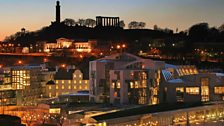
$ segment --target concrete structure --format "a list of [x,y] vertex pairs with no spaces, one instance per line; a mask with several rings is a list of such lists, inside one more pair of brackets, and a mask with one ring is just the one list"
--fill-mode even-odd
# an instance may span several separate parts
[[107,17],[97,16],[96,19],[96,26],[101,26],[105,27],[108,26],[115,27],[119,27],[119,17]]
[[116,103],[121,104],[158,104],[159,102],[158,97],[160,81],[160,74],[161,70],[165,68],[165,63],[160,61],[153,61],[149,59],[143,59],[139,57],[126,53],[120,53],[90,62],[89,74],[90,84],[90,101],[101,102],[108,102],[116,104]]
[[77,93],[78,91],[89,90],[89,80],[83,78],[83,74],[80,70],[76,69],[73,67],[68,67],[66,68],[56,69],[56,73],[52,82],[53,83],[47,83],[45,90],[45,96],[50,98],[54,97],[58,97],[60,95],[66,94]]

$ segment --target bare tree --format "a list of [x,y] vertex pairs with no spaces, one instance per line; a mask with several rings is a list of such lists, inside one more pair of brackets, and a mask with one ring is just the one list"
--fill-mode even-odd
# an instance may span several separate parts
[[85,25],[89,27],[91,27],[89,26],[94,27],[96,25],[96,21],[93,19],[88,18],[88,19],[85,20]]
[[119,23],[119,26],[122,28],[126,27],[125,26],[125,24],[123,20],[122,19]]
[[65,25],[70,26],[74,26],[75,24],[75,20],[73,19],[67,18],[63,21]]
[[63,124],[66,118],[66,115],[64,114],[54,114],[56,115],[52,115],[51,118],[52,119],[55,121],[56,121],[57,124],[61,126],[63,126]]
[[145,22],[138,22],[138,28],[142,29],[145,28],[146,24]]
[[78,24],[81,26],[84,26],[85,24],[85,19],[79,19],[77,23]]
[[220,32],[223,32],[224,30],[224,24],[223,24],[218,28]]
[[134,21],[130,22],[128,25],[129,29],[137,29],[138,27],[138,22]]

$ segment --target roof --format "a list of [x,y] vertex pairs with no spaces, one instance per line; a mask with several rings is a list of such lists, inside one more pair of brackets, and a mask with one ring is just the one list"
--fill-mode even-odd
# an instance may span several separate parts
[[57,71],[54,77],[55,80],[72,80],[73,78],[73,74],[75,70],[76,69],[69,69],[68,71],[65,69],[59,69],[58,73]]
[[202,106],[204,105],[201,103],[186,103],[188,104],[181,103],[177,103],[175,104],[168,104],[152,105],[146,105],[141,107],[130,109],[123,110],[106,114],[95,116],[91,118],[95,119],[97,121],[101,121],[105,120],[118,118],[130,116],[146,114],[153,113],[168,111],[180,109],[193,107]]
[[49,81],[45,84],[50,85],[55,85],[55,82],[52,80]]
[[185,82],[181,79],[171,79],[173,80],[168,80],[169,83],[181,83]]

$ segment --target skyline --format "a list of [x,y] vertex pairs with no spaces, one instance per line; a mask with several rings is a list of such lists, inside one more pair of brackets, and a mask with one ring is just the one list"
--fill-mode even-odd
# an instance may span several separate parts
[[[80,18],[91,18],[95,19],[95,16],[119,16],[121,20],[125,20],[126,27],[130,21],[141,21],[146,22],[147,25],[146,28],[152,28],[155,24],[162,28],[170,28],[174,30],[177,28],[180,30],[185,30],[194,24],[202,22],[208,22],[212,28],[214,26],[218,27],[224,22],[222,12],[224,12],[224,7],[223,9],[224,1],[222,0],[197,0],[199,1],[190,0],[186,1],[172,0],[164,2],[156,0],[142,0],[141,2],[134,0],[121,0],[123,1],[115,0],[111,1],[107,0],[94,0],[96,1],[88,0],[83,1],[79,0],[74,1],[68,0],[61,0],[61,11],[62,21],[66,18],[72,18],[76,20]],[[17,0],[12,0],[8,1],[0,0],[0,15],[5,17],[1,19],[0,28],[0,41],[4,39],[5,37],[15,33],[24,27],[27,31],[34,31],[42,28],[42,27],[50,25],[51,21],[55,21],[55,10],[56,0],[44,0],[39,1],[35,0],[25,0],[21,1]]]

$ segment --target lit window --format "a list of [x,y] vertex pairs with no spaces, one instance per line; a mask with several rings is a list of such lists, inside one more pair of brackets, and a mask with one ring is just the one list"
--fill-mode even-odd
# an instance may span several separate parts
[[74,75],[74,78],[76,78],[76,75]]
[[82,89],[82,86],[80,84],[79,89]]
[[77,89],[76,85],[75,87],[74,85],[74,89]]
[[52,97],[52,95],[53,94],[49,93],[49,97]]
[[81,84],[82,82],[80,79],[79,83]]
[[112,86],[112,88],[115,88],[115,83],[113,81]]
[[68,89],[71,89],[71,86],[69,84]]
[[86,79],[85,81],[86,85],[88,82]]
[[82,78],[82,75],[80,73],[79,78]]
[[75,85],[76,84],[76,80],[74,80]]
[[56,84],[58,84],[58,80],[56,80]]
[[56,89],[58,89],[58,85],[56,85]]
[[114,97],[117,97],[117,92],[114,92]]
[[199,93],[199,87],[188,87],[187,86],[186,91],[187,94],[198,95]]
[[68,82],[70,85],[71,81],[71,80],[69,80]]
[[49,88],[50,91],[52,89],[50,85]]
[[130,82],[130,88],[134,88],[134,83],[132,82]]
[[180,92],[183,93],[184,92],[184,88],[182,87],[177,87],[176,90],[176,92]]
[[58,96],[58,92],[56,92],[56,98]]
[[64,80],[62,80],[62,84],[64,84]]
[[120,82],[117,82],[117,88],[120,88]]
[[138,88],[138,83],[139,82],[135,81],[135,88]]
[[214,87],[214,93],[217,94],[224,94],[224,87]]
[[89,87],[85,86],[85,90],[89,89],[87,88]]
[[64,85],[62,85],[62,89],[64,89]]

